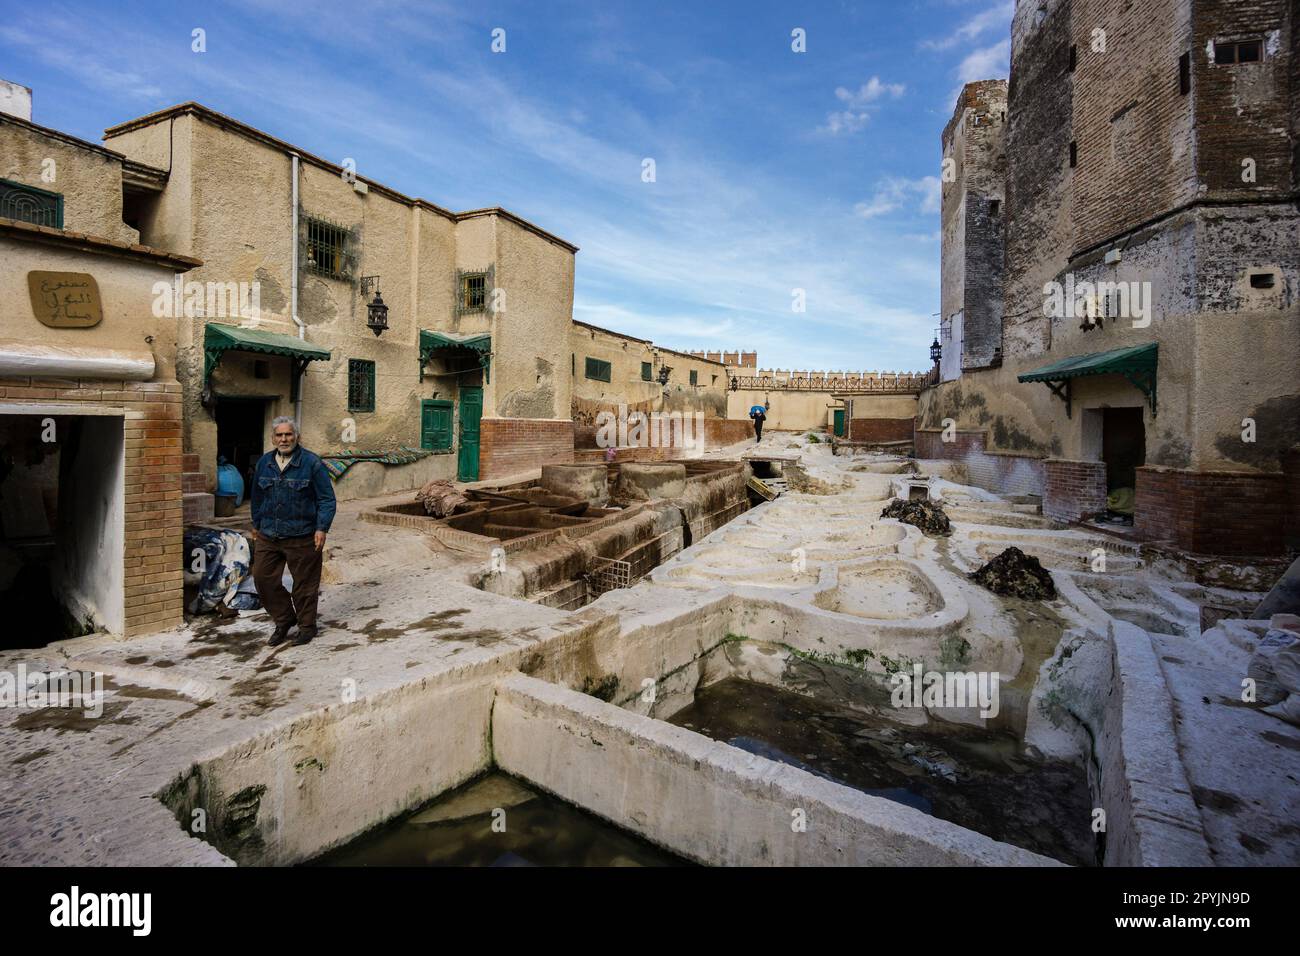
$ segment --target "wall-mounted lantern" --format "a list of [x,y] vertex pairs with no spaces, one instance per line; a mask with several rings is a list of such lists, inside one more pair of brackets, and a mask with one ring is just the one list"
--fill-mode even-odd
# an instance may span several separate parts
[[661,386],[666,386],[669,381],[669,377],[672,370],[672,366],[661,365],[658,374],[658,381]]
[[375,289],[374,299],[367,304],[367,327],[378,337],[388,329],[388,306],[383,302],[381,294],[378,289],[380,276],[362,276],[361,281],[361,291],[363,299],[368,295],[371,288]]
[[930,347],[930,357],[933,364],[938,365],[941,359],[942,350],[937,335],[936,335]]

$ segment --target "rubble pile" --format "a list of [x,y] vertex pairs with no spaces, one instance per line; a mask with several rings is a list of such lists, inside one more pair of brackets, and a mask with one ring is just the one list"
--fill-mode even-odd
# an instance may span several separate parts
[[881,517],[894,518],[917,527],[929,535],[948,536],[951,532],[951,525],[948,517],[940,505],[927,499],[905,500],[895,498],[882,512]]
[[1050,573],[1041,566],[1038,558],[1024,553],[1016,547],[1010,547],[968,577],[995,594],[1033,600],[1056,598],[1056,590]]

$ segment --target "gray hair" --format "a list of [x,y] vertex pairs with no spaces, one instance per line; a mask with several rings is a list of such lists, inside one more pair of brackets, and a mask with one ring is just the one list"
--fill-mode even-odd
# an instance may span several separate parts
[[280,425],[288,424],[293,428],[295,437],[299,437],[299,430],[297,424],[293,418],[288,416],[280,416],[273,419],[271,425],[272,435]]

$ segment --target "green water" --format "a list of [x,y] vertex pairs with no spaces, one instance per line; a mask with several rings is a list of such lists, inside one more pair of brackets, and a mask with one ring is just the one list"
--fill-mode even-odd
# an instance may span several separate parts
[[503,773],[491,772],[309,863],[319,866],[681,866],[689,863],[633,835]]

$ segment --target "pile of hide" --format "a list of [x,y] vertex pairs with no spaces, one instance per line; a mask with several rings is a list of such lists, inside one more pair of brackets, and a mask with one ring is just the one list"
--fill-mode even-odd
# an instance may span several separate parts
[[416,500],[422,503],[427,514],[439,518],[447,517],[461,510],[466,510],[470,503],[468,499],[458,491],[448,479],[431,480],[416,493]]

